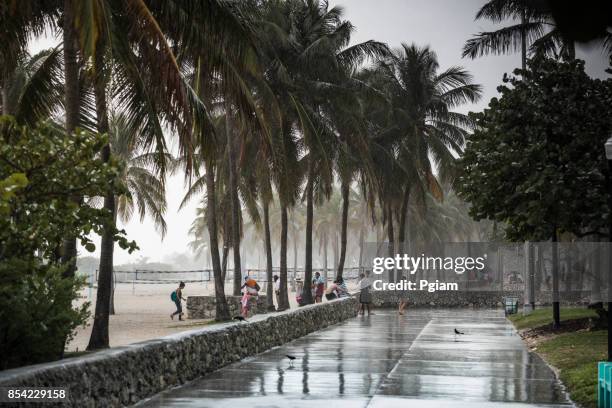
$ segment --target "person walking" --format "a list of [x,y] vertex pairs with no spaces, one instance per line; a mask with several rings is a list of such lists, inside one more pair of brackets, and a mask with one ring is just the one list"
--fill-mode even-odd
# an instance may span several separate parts
[[274,275],[273,277],[274,283],[274,292],[276,300],[277,306],[278,309],[280,306],[280,280],[278,275]]
[[365,315],[365,310],[367,307],[368,315],[369,316],[372,314],[370,308],[371,298],[371,294],[370,289],[372,282],[369,276],[369,271],[365,271],[367,272],[361,274],[359,283],[360,293],[359,300],[360,304],[358,314]]
[[[399,292],[399,301],[398,314],[400,315],[404,315],[404,311],[408,304],[408,292],[406,289]],[[406,276],[402,276],[402,281],[406,280]]]
[[315,303],[321,303],[325,287],[325,283],[324,280],[319,272],[316,272],[314,277],[312,281],[312,287],[314,290],[314,295]]
[[256,281],[248,275],[244,275],[244,283],[241,287],[241,290],[244,289],[243,294],[241,301],[241,314],[244,318],[248,317],[248,312],[250,309],[250,303],[252,298],[257,298],[260,287]]
[[187,300],[182,297],[182,291],[185,287],[185,283],[181,281],[177,289],[171,293],[171,300],[175,303],[176,307],[176,311],[170,315],[170,316],[173,321],[174,316],[177,315],[179,316],[179,320],[182,321],[182,317],[183,315],[182,310],[182,306],[181,301],[183,300]]

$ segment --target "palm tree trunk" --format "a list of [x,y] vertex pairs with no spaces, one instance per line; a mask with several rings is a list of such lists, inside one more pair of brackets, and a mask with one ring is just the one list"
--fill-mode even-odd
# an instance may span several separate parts
[[526,70],[527,54],[527,48],[526,27],[527,21],[526,12],[526,8],[523,8],[521,14],[521,65],[523,70]]
[[560,314],[559,291],[559,271],[558,248],[557,242],[558,242],[557,228],[554,225],[552,235],[552,243],[551,247],[552,253],[552,274],[553,294],[552,298],[553,302],[553,328],[557,330],[560,326]]
[[111,276],[111,292],[109,302],[109,315],[116,315],[114,302],[115,282],[115,273],[113,269],[113,272]]
[[[114,267],[112,272],[111,279],[111,292],[109,306],[109,311],[110,315],[115,315],[114,295],[115,291],[115,276]],[[116,196],[115,198],[115,205],[114,220],[114,224],[113,224],[116,228],[117,222],[117,211],[118,201]]]
[[364,267],[363,262],[363,256],[365,241],[365,228],[363,224],[360,229],[359,244],[359,264],[358,264],[360,272],[361,272],[363,267]]
[[312,158],[309,161],[309,173],[306,188],[306,224],[305,249],[304,280],[302,294],[302,300],[305,304],[309,304],[313,303],[312,290],[311,292],[312,276],[312,238],[313,232],[314,182],[314,173],[313,168],[314,164]]
[[9,73],[5,73],[2,77],[2,115],[11,115],[11,110],[9,104],[9,89],[11,81]]
[[216,321],[230,320],[229,310],[225,296],[224,287],[225,283],[222,274],[219,254],[217,228],[216,199],[214,172],[213,166],[210,161],[206,161],[206,174],[207,196],[207,220],[211,255],[215,285]]
[[324,261],[323,259],[324,267],[324,277],[325,285],[327,285],[328,275],[328,233],[324,231],[323,238],[323,251]]
[[[395,238],[393,222],[393,216],[391,206],[389,203],[387,206],[387,219],[388,245],[388,256],[394,259],[395,255]],[[389,269],[389,282],[395,282],[395,269]]]
[[232,243],[234,266],[233,296],[240,296],[242,277],[240,251],[240,207],[237,189],[237,171],[235,151],[235,146],[236,142],[232,136],[233,130],[233,126],[231,118],[232,113],[230,104],[226,102],[226,137],[228,149],[230,201],[231,201],[232,239]]
[[399,232],[398,236],[399,240],[399,251],[406,251],[407,249],[404,244],[405,243],[406,233],[407,217],[409,200],[410,196],[410,186],[406,186],[404,192],[401,208],[400,218],[399,223]]
[[343,180],[341,188],[342,201],[341,227],[339,260],[338,261],[336,276],[338,278],[342,278],[346,255],[347,239],[348,214],[349,208],[349,198],[350,188],[349,183]]
[[332,241],[333,263],[334,267],[338,264],[339,254],[338,255],[339,250],[338,245],[338,234],[337,230],[333,229],[331,234],[332,236]]
[[289,308],[289,302],[287,286],[287,235],[288,229],[287,208],[281,199],[281,229],[280,252],[280,297],[278,310],[285,310]]
[[[78,121],[80,107],[79,94],[79,70],[77,58],[77,35],[74,26],[74,9],[73,0],[64,0],[63,23],[63,41],[64,63],[65,99],[65,129],[68,134],[72,134],[77,125]],[[73,277],[76,271],[77,243],[75,237],[66,237],[63,244],[62,263],[68,266],[64,274],[67,277]],[[74,197],[73,200],[79,202],[82,200],[78,197]]]
[[264,242],[266,257],[266,268],[267,290],[266,288],[267,296],[267,307],[269,311],[275,311],[274,300],[273,275],[273,266],[271,242],[271,237],[269,219],[269,203],[264,199],[262,205],[263,206],[264,238]]
[[[116,203],[114,194],[108,194],[104,199],[104,207],[111,215],[113,223],[108,228],[104,228],[101,240],[101,248],[98,281],[94,319],[91,335],[87,349],[94,350],[109,347],[109,320],[113,267],[114,245],[114,223],[116,212]],[[98,125],[98,132],[102,134],[109,132],[106,93],[106,82],[103,72],[103,49],[99,49],[95,56],[94,67],[96,74],[94,87]],[[102,162],[109,163],[111,156],[111,147],[108,143],[102,148]],[[109,185],[113,183],[113,180],[109,180]]]
[[567,61],[572,61],[577,58],[576,57],[576,49],[575,42],[571,40],[565,40],[566,56],[567,57],[565,57]]
[[298,254],[298,233],[297,229],[294,227],[292,228],[293,234],[292,232],[293,254],[293,267],[292,280],[290,286],[292,291],[296,291],[295,285],[297,276]]
[[229,252],[229,244],[226,242],[224,242],[224,245],[222,253],[222,278],[225,283],[227,272],[227,268]]

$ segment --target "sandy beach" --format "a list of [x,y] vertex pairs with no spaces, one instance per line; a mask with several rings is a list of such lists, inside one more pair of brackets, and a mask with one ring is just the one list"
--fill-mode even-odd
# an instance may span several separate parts
[[[133,286],[129,284],[117,284],[115,291],[115,314],[110,316],[109,338],[110,346],[115,347],[161,337],[186,330],[191,330],[209,324],[214,324],[210,320],[192,319],[180,320],[170,318],[170,314],[175,311],[175,307],[170,298],[171,293],[177,286],[173,284],[138,284]],[[86,327],[78,328],[75,338],[66,346],[66,351],[72,352],[85,350],[89,340],[93,319],[90,318]],[[214,294],[214,287],[212,283],[195,283],[186,285],[183,297]],[[84,289],[81,294],[81,302],[90,302],[90,309],[92,316],[95,308],[96,289]],[[294,293],[290,291],[289,300],[292,308],[297,307]],[[226,293],[231,293],[231,285],[226,285]],[[186,312],[185,303],[182,308]]]

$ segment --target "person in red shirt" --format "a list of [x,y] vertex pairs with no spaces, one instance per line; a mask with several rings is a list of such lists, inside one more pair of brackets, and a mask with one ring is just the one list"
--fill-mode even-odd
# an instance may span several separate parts
[[250,306],[249,302],[252,297],[257,297],[260,287],[256,281],[247,275],[245,275],[244,279],[245,283],[240,287],[243,291],[243,297],[241,301],[241,315],[246,318],[247,317]]

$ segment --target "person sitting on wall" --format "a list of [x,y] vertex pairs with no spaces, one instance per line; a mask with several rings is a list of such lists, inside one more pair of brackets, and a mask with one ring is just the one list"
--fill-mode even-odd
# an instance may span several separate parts
[[330,300],[334,299],[348,296],[348,291],[344,282],[342,278],[338,278],[330,285],[329,285],[325,293],[326,300]]

